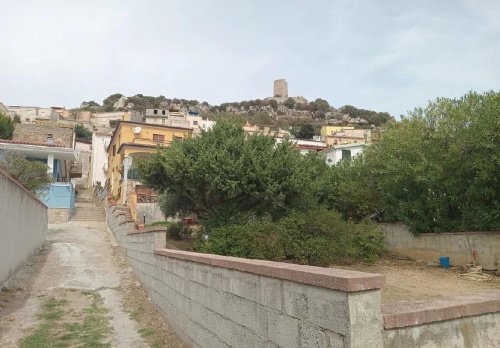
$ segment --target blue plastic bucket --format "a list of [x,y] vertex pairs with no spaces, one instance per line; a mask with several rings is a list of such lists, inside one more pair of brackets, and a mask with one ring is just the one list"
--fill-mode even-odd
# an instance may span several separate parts
[[449,257],[441,256],[443,257],[439,257],[439,262],[441,267],[445,268],[449,268],[450,266]]

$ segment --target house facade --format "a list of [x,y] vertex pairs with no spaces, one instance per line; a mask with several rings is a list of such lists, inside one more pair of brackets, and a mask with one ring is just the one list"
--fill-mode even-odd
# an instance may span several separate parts
[[173,111],[163,108],[146,108],[143,117],[144,123],[161,125],[173,127],[192,128],[194,136],[199,135],[204,130],[209,130],[215,125],[215,121],[212,121],[207,118],[196,113],[192,113]]
[[368,145],[364,142],[360,143],[355,143],[339,145],[334,146],[323,151],[322,152],[325,158],[325,162],[329,165],[333,165],[337,164],[340,160],[348,160],[362,153],[364,147]]
[[0,139],[0,152],[6,151],[11,152],[32,160],[40,161],[48,165],[49,171],[53,178],[53,182],[49,187],[47,191],[38,198],[48,207],[48,219],[49,223],[56,223],[67,222],[70,218],[74,208],[75,198],[75,191],[74,186],[71,182],[71,179],[81,174],[75,168],[75,162],[78,158],[78,153],[74,148],[61,146],[53,144],[34,143],[12,140],[6,140]]
[[186,139],[192,137],[193,130],[189,128],[175,127],[165,126],[161,125],[122,121],[118,123],[117,127],[112,136],[107,149],[108,155],[108,166],[109,194],[116,198],[121,203],[126,203],[129,192],[135,191],[135,186],[140,183],[138,178],[134,160],[141,157],[148,156],[156,152],[159,147],[169,146],[173,141]]
[[95,127],[99,128],[106,127],[111,128],[115,128],[119,121],[123,121],[142,122],[142,116],[140,112],[133,110],[124,110],[126,111],[106,112],[93,113],[90,119],[90,123]]
[[59,113],[55,109],[51,108],[45,108],[33,106],[8,106],[8,115],[13,117],[17,114],[20,118],[21,122],[26,123],[31,123],[38,119],[48,120],[52,121],[56,123],[59,117]]
[[354,130],[354,126],[340,126],[324,125],[326,126],[322,126],[321,129],[320,133],[322,137],[330,136],[334,134],[335,133],[344,131],[349,130]]
[[108,154],[107,149],[111,140],[112,132],[111,130],[107,131],[99,131],[95,130],[93,133],[92,138],[91,150],[92,152],[90,170],[90,178],[89,182],[92,187],[100,185],[104,187],[107,179],[108,169]]

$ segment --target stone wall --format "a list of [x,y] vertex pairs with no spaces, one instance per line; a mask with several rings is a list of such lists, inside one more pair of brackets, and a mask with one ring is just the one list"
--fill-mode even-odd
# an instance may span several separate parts
[[413,259],[432,262],[438,262],[440,256],[448,256],[452,265],[460,266],[468,263],[473,259],[472,250],[475,250],[478,263],[488,270],[497,270],[500,266],[500,232],[468,232],[446,233],[423,233],[418,236],[413,236],[408,229],[403,223],[379,224],[385,236],[385,244],[387,249],[399,255],[409,257]]
[[74,148],[73,139],[73,128],[67,127],[50,126],[38,124],[20,123],[22,124],[16,124],[13,135],[13,140],[26,142],[47,144],[47,138],[50,133],[52,135],[53,144],[64,147],[70,148]]
[[24,263],[27,258],[37,249],[40,247],[45,240],[48,228],[47,223],[47,207],[36,197],[16,181],[7,175],[0,171],[0,287],[15,270]]

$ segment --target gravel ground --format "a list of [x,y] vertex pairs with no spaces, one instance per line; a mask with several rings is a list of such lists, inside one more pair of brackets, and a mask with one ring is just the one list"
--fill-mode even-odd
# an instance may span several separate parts
[[429,265],[424,262],[419,262],[408,260],[402,260],[389,256],[381,259],[373,265],[357,264],[348,266],[342,265],[335,265],[331,267],[383,274],[386,278],[386,283],[382,291],[382,303],[391,303],[419,299],[425,299],[456,295],[465,295],[493,289],[500,290],[500,277],[492,275],[492,281],[482,282],[458,278],[458,275],[464,271],[459,268],[453,268],[447,269],[441,268],[436,265]]

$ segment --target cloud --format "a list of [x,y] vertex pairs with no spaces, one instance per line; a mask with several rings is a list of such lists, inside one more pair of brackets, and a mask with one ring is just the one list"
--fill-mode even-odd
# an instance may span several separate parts
[[4,4],[0,32],[2,51],[0,55],[0,100],[8,104],[25,104],[77,106],[83,100],[101,100],[111,93],[119,92],[130,95],[137,93],[204,100],[214,103],[247,99],[263,98],[272,94],[272,81],[276,78],[287,78],[290,93],[313,99],[320,96],[336,106],[347,104],[388,112],[398,115],[439,96],[457,97],[472,89],[480,91],[498,88],[500,69],[496,59],[500,53],[499,39],[500,35],[500,4],[495,1],[426,1],[415,3],[397,3],[386,1],[247,1],[209,0],[201,2],[179,1],[70,1],[49,0],[42,2],[25,0]]

